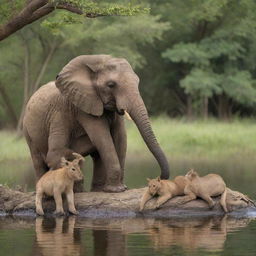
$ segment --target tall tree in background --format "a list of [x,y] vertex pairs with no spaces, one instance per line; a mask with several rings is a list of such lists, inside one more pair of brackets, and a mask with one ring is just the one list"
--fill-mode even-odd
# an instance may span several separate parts
[[255,44],[256,25],[256,16],[253,10],[256,6],[255,2],[250,0],[246,1],[224,0],[216,1],[213,0],[199,1],[186,1],[191,3],[191,8],[186,18],[189,23],[193,26],[192,32],[185,42],[179,42],[163,53],[163,57],[177,63],[184,63],[187,71],[184,76],[180,81],[180,85],[185,91],[188,96],[201,102],[201,113],[206,119],[208,115],[208,107],[209,99],[213,99],[213,95],[217,97],[217,107],[218,113],[221,118],[229,118],[232,112],[232,105],[234,102],[246,105],[250,105],[255,104],[256,91],[253,71],[247,62],[248,57],[252,52],[250,49],[254,41]]
[[[19,90],[23,88],[23,99],[21,94],[17,103],[13,101],[12,105],[18,105],[21,107],[16,109],[17,117],[19,114],[18,130],[21,130],[22,117],[25,105],[30,97],[38,87],[44,83],[55,79],[56,75],[68,61],[78,55],[85,54],[98,54],[100,53],[111,54],[118,57],[126,57],[134,67],[141,67],[146,64],[143,54],[139,51],[142,45],[153,45],[156,39],[160,40],[163,33],[169,29],[169,23],[164,22],[160,22],[158,17],[148,16],[137,16],[132,18],[126,17],[109,17],[102,19],[93,19],[81,24],[80,19],[74,24],[67,25],[67,22],[62,20],[63,12],[50,15],[49,19],[45,19],[41,22],[37,22],[21,31],[18,31],[13,38],[7,39],[0,53],[0,65],[4,66],[8,69],[13,68],[13,63],[18,67],[12,74],[12,78],[9,84],[4,83],[7,93],[9,92],[10,98],[15,97],[11,93],[10,86],[17,86]],[[13,53],[14,47],[19,53],[16,57]],[[76,16],[73,14],[72,21],[76,21]],[[17,80],[17,77],[22,78]]]

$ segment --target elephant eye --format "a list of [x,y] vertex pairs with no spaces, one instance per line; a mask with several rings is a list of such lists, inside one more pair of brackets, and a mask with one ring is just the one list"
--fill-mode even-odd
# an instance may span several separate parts
[[116,83],[113,81],[109,81],[108,83],[107,81],[107,86],[110,88],[112,88],[116,86]]

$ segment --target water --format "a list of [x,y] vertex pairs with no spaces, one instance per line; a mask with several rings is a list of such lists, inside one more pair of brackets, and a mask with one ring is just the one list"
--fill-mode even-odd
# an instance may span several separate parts
[[[26,256],[31,255],[92,255],[96,256],[143,255],[173,255],[177,256],[204,255],[216,256],[220,255],[245,256],[256,255],[256,219],[241,219],[228,217],[220,218],[213,218],[205,217],[190,219],[186,218],[158,219],[83,219],[74,217],[66,218],[31,218],[23,219],[7,217],[0,219],[0,255]],[[170,160],[172,164],[172,176],[182,175],[193,166],[202,175],[211,172],[220,173],[229,187],[244,193],[255,199],[256,195],[255,185],[256,173],[254,169],[256,165],[256,160],[250,156],[242,156],[236,155],[228,159],[216,158],[189,158],[185,156],[181,158],[174,158]],[[34,190],[34,180],[33,169],[30,161],[25,161],[18,164],[14,161],[5,161],[0,163],[0,183],[6,183],[12,186],[19,184],[23,186],[28,186],[29,190]],[[126,165],[125,182],[129,188],[145,186],[146,177],[155,177],[160,173],[155,160],[129,157]],[[85,188],[89,190],[91,175],[91,162],[87,160],[84,169],[86,179]]]
[[[245,154],[241,155],[237,154],[229,157],[229,158],[219,156],[215,158],[211,157],[207,158],[207,154],[202,157],[191,157],[185,155],[181,157],[170,157],[169,161],[171,164],[171,177],[174,177],[178,175],[183,175],[193,167],[201,175],[205,175],[211,172],[220,174],[226,182],[227,186],[234,190],[237,190],[248,195],[253,198],[256,198],[256,192],[255,188],[256,174],[255,168],[256,164],[256,160],[255,156]],[[0,161],[0,184],[6,184],[12,187],[19,185],[23,187],[27,187],[30,191],[35,189],[35,180],[33,167],[30,159],[25,160],[6,160]],[[128,155],[126,163],[125,176],[125,184],[130,188],[137,188],[146,186],[146,177],[154,178],[160,174],[159,166],[150,153],[145,158],[136,156]],[[85,177],[85,190],[89,192],[92,175],[92,163],[90,157],[87,157],[83,170]]]
[[256,227],[256,221],[248,219],[236,219],[224,217],[220,218],[169,219],[171,220],[145,219],[82,219],[74,217],[64,218],[52,218],[22,219],[4,218],[0,220],[0,244],[1,246],[0,255],[24,256],[27,255],[52,255],[56,256],[61,255],[92,255],[96,256],[143,255],[206,255],[233,255],[231,256],[241,255],[245,256],[256,255],[256,245],[255,241]]

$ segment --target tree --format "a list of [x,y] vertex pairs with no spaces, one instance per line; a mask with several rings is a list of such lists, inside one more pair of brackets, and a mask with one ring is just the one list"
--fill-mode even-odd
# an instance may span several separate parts
[[[156,40],[161,38],[164,32],[169,29],[169,23],[159,21],[159,17],[154,17],[150,15],[140,15],[132,18],[128,17],[107,17],[104,19],[93,19],[89,20],[85,23],[76,23],[68,24],[62,20],[64,11],[50,14],[48,18],[34,23],[20,31],[16,32],[14,36],[7,39],[2,43],[0,54],[0,65],[4,66],[4,70],[13,70],[10,73],[10,80],[6,80],[4,71],[0,79],[5,88],[17,116],[20,116],[17,127],[20,131],[22,122],[24,109],[27,102],[30,97],[38,87],[45,83],[55,79],[57,74],[68,61],[78,55],[85,54],[97,54],[101,53],[110,54],[117,57],[123,57],[127,58],[134,68],[142,67],[146,64],[141,47],[145,45],[149,45],[154,44]],[[18,100],[12,100],[17,94],[13,96],[10,87],[15,85],[20,92],[18,96]],[[74,14],[70,14],[73,22],[78,17]],[[0,102],[6,105],[1,98]],[[12,49],[16,49],[15,53]]]
[[[130,16],[135,14],[144,12],[148,12],[148,9],[137,5],[133,6],[129,4],[127,6],[114,4],[100,4],[93,1],[81,0],[37,0],[16,0],[18,1],[2,0],[0,8],[0,23],[2,24],[0,27],[0,41],[6,38],[12,34],[19,30],[25,26],[32,23],[37,20],[59,9],[63,9],[68,11],[88,18],[92,18],[104,16],[121,15],[121,16],[126,15]],[[62,19],[69,19],[67,14]]]
[[185,89],[187,95],[202,102],[202,113],[205,118],[208,116],[208,105],[209,99],[216,95],[218,96],[218,110],[219,116],[225,118],[229,117],[232,107],[231,101],[245,105],[253,105],[255,102],[256,91],[254,78],[247,63],[248,53],[248,46],[255,42],[255,36],[256,28],[255,26],[256,16],[251,10],[256,7],[254,1],[240,1],[239,4],[233,0],[211,1],[213,0],[199,1],[189,1],[194,4],[187,19],[194,25],[193,33],[188,36],[186,42],[178,42],[164,52],[162,56],[174,62],[183,63],[186,67],[186,72],[184,72],[184,76],[180,81],[180,86]]

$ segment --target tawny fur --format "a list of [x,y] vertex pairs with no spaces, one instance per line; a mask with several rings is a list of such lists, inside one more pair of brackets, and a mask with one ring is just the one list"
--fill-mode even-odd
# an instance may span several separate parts
[[193,200],[199,197],[206,201],[209,204],[210,208],[213,208],[215,204],[211,197],[219,196],[221,195],[220,203],[222,207],[225,212],[228,212],[227,208],[226,203],[227,190],[226,185],[222,177],[216,174],[209,174],[205,176],[201,177],[193,170],[191,170],[184,176],[191,182],[188,182],[184,190],[184,192],[185,196],[178,202],[182,204]]
[[146,203],[148,201],[153,197],[157,195],[159,196],[157,200],[155,208],[158,208],[167,201],[172,198],[176,196],[179,196],[184,195],[184,190],[189,181],[186,177],[182,176],[177,176],[173,181],[167,180],[161,180],[160,177],[159,177],[155,179],[147,179],[148,181],[148,188],[144,195],[143,196],[140,205],[140,211],[142,211],[143,210]]
[[40,215],[45,215],[42,206],[42,198],[44,193],[49,196],[53,196],[56,204],[56,209],[54,213],[57,214],[64,214],[62,199],[62,194],[65,193],[67,198],[69,212],[76,214],[79,212],[75,209],[74,200],[74,195],[73,191],[74,181],[83,180],[83,175],[80,168],[79,162],[85,160],[80,154],[73,153],[75,159],[71,162],[67,161],[63,156],[61,159],[61,164],[62,168],[55,170],[51,170],[47,172],[41,177],[36,186],[36,212]]

